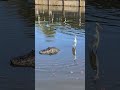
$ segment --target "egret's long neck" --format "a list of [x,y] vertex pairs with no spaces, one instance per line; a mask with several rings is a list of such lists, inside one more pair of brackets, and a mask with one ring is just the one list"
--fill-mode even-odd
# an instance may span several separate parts
[[77,38],[75,34],[74,42],[73,46],[76,47],[77,43]]

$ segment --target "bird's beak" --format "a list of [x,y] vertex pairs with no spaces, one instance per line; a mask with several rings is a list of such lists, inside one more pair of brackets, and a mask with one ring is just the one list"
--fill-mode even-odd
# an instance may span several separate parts
[[103,26],[102,28],[101,25],[98,23],[95,24],[102,30],[103,30]]

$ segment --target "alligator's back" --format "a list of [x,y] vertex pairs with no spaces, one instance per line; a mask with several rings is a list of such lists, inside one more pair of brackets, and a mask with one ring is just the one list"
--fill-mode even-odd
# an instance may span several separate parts
[[10,62],[12,66],[14,66],[19,67],[17,66],[22,67],[35,67],[35,51],[33,49],[32,51],[25,55],[13,58],[12,60],[11,58],[11,62]]

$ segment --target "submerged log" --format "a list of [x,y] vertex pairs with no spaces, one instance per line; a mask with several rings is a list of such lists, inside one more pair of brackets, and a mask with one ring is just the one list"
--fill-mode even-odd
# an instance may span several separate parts
[[10,65],[11,65],[15,67],[35,67],[35,51],[33,49],[32,51],[28,53],[25,55],[16,57],[10,60]]
[[45,55],[52,55],[57,54],[60,50],[55,47],[48,47],[48,48],[40,51],[39,53]]

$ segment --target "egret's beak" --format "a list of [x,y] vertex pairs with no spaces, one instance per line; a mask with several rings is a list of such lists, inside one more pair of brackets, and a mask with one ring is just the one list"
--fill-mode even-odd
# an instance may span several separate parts
[[100,27],[102,26],[98,23],[95,24],[99,27],[97,28],[100,28],[100,30],[103,30],[103,27]]

